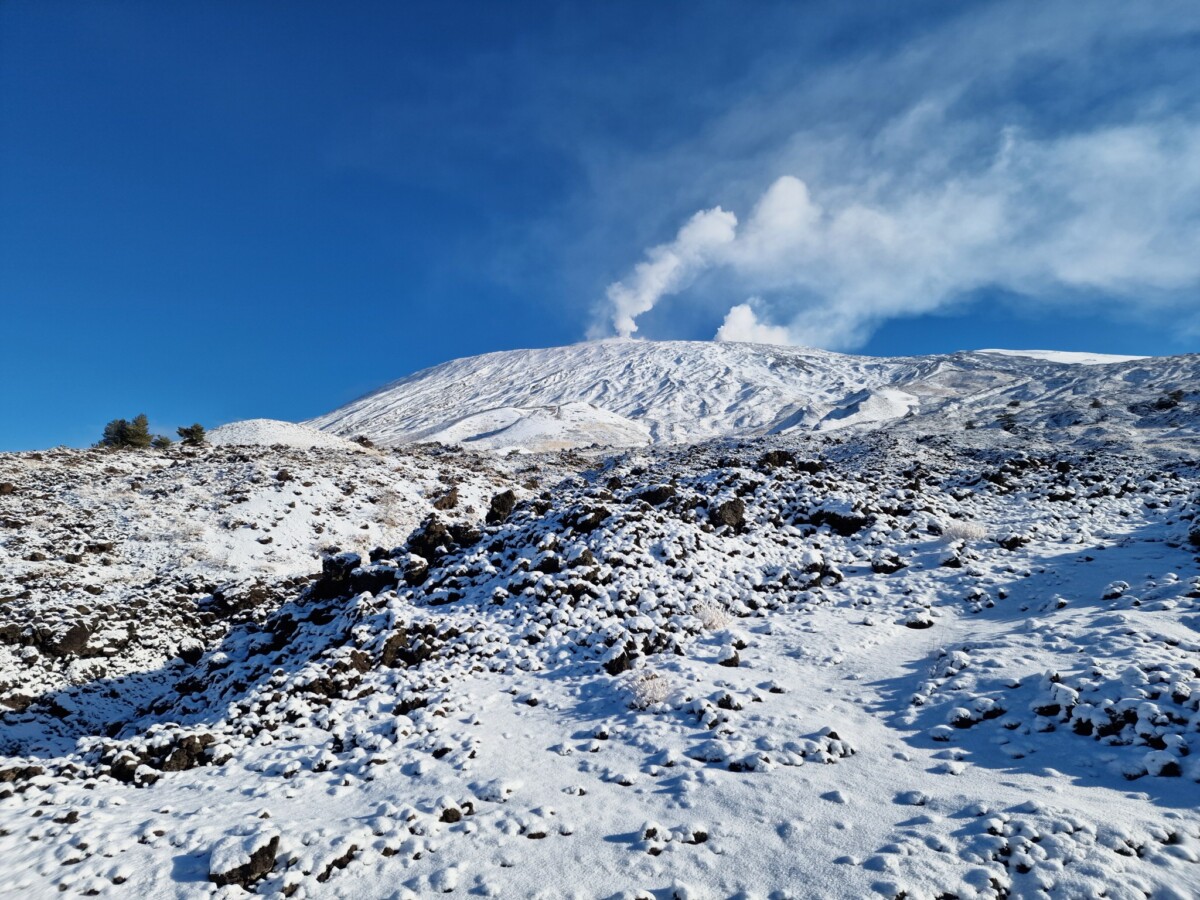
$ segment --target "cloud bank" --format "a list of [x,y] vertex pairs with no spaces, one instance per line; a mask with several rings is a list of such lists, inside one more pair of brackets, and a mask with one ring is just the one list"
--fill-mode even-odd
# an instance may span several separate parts
[[[997,288],[1058,304],[1116,303],[1139,307],[1165,307],[1186,301],[1178,295],[1200,284],[1200,125],[1171,119],[1040,139],[1009,129],[996,135],[993,150],[973,166],[963,166],[953,139],[913,156],[908,154],[851,182],[810,185],[794,174],[777,178],[765,191],[743,221],[719,208],[696,213],[671,243],[652,248],[642,263],[606,290],[609,328],[625,337],[636,331],[638,318],[706,275],[743,297],[729,307],[716,339],[845,348],[860,346],[883,320],[941,310],[983,288]],[[918,109],[892,127],[900,131],[930,113]]]
[[[782,45],[761,53],[745,76],[707,95],[715,113],[673,143],[659,142],[651,153],[603,154],[590,176],[602,204],[590,214],[621,227],[607,232],[598,256],[631,235],[625,254],[654,243],[637,265],[600,276],[612,282],[593,311],[592,334],[713,334],[723,339],[795,343],[849,349],[863,345],[880,325],[892,319],[963,309],[985,297],[1007,302],[1016,314],[1034,305],[1109,320],[1171,322],[1176,334],[1200,334],[1200,116],[1200,74],[1194,65],[1200,6],[1170,1],[1146,4],[999,1],[906,13],[878,28],[871,13],[853,10],[837,37],[789,51],[804,35],[789,33]],[[698,245],[681,231],[673,241],[660,241],[697,209],[697,217],[720,214],[721,238]]]

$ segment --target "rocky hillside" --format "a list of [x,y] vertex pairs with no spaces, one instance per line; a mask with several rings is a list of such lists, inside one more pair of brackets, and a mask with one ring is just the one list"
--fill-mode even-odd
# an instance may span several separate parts
[[318,432],[316,437],[354,448],[244,445],[120,453],[64,449],[0,456],[0,706],[20,710],[48,691],[152,668],[178,656],[191,657],[224,634],[232,623],[248,619],[302,587],[330,553],[396,546],[433,510],[450,523],[479,521],[495,491],[514,483],[524,497],[547,471],[453,450],[410,448],[397,452],[362,447]]
[[[866,429],[808,430],[674,446],[499,456],[412,445],[394,450],[250,445],[135,453],[66,451],[0,456],[3,580],[0,628],[0,846],[11,896],[427,896],[691,898],[702,897],[1188,897],[1200,894],[1200,476],[1194,358],[1075,368],[1050,363],[1039,381],[1010,372],[987,400],[983,374],[972,402],[903,389],[943,417],[915,415]],[[967,376],[927,364],[922,385]]]

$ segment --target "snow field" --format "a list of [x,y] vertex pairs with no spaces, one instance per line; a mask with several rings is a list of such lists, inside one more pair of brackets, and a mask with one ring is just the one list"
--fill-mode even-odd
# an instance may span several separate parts
[[[22,897],[71,893],[131,896],[427,896],[446,893],[503,897],[967,897],[1190,896],[1200,891],[1196,606],[1200,588],[1192,545],[1198,472],[1186,453],[1153,455],[1138,443],[1087,454],[998,432],[915,438],[904,433],[730,442],[586,458],[549,490],[527,489],[513,511],[486,524],[441,512],[384,554],[328,557],[321,578],[281,593],[188,660],[169,660],[141,683],[147,702],[100,729],[103,692],[71,687],[0,721],[7,761],[0,765],[0,847]],[[269,870],[256,874],[251,858],[276,840]]]

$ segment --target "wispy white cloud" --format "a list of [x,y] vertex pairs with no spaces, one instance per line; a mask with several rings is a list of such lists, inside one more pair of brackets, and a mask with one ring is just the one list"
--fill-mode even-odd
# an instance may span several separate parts
[[[1131,41],[1167,42],[1200,29],[1196,13],[1183,6],[1138,19],[1125,7],[991,4],[979,15],[961,17],[897,52],[828,68],[798,83],[739,97],[699,141],[636,167],[620,196],[640,196],[655,178],[669,184],[668,169],[691,172],[711,203],[722,202],[720,236],[694,251],[682,231],[609,286],[592,332],[634,333],[640,317],[666,303],[704,308],[720,320],[719,338],[849,348],[860,345],[887,319],[939,311],[992,286],[1057,306],[1087,304],[1097,314],[1174,309],[1186,328],[1200,322],[1200,117],[1194,98],[1130,56]],[[1086,95],[1098,79],[1112,83],[1110,106],[1053,122],[1048,114],[1027,114],[1014,87],[1030,71],[1060,59],[1067,72],[1059,89]],[[900,101],[890,106],[872,100],[884,84]],[[799,124],[785,112],[791,101],[811,117]],[[838,106],[854,97],[864,98],[856,108]],[[758,180],[758,199],[746,187]]]
[[637,318],[708,271],[719,271],[733,290],[770,293],[771,301],[734,304],[717,336],[725,340],[754,340],[849,348],[860,343],[885,319],[936,311],[982,287],[998,287],[1057,303],[1093,303],[1095,294],[1141,306],[1165,306],[1180,299],[1173,294],[1200,283],[1200,125],[1169,120],[1039,140],[1012,131],[999,135],[993,156],[974,170],[954,168],[934,150],[917,159],[920,177],[908,171],[876,171],[867,180],[812,188],[791,174],[773,181],[741,225],[731,213],[721,212],[719,236],[694,249],[696,224],[714,212],[699,213],[672,244],[656,248],[628,276],[607,289],[617,332],[635,332]]

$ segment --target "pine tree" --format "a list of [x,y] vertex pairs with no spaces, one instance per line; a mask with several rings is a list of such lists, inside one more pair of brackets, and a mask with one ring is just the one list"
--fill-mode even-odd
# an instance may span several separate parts
[[148,417],[144,414],[138,414],[129,425],[126,437],[126,445],[135,448],[147,448],[151,446],[152,438],[148,429]]
[[181,440],[184,446],[199,446],[204,444],[206,439],[206,435],[204,427],[198,423],[190,426],[181,427],[177,429],[177,433]]
[[152,446],[156,449],[166,449],[173,445],[173,441],[169,436],[163,435],[156,435],[152,441]]
[[121,419],[115,419],[107,423],[100,442],[100,446],[118,448],[126,446],[126,438],[129,428],[128,420]]
[[140,414],[131,421],[123,419],[115,419],[106,424],[99,446],[118,449],[131,448],[147,448],[151,446],[152,439],[148,429],[148,420],[145,414]]

